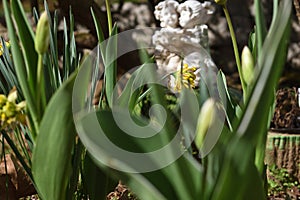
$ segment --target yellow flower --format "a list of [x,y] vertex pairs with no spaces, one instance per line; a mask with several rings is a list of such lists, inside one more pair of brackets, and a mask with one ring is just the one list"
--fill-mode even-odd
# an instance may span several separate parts
[[12,127],[18,123],[25,123],[26,121],[26,115],[24,114],[24,110],[26,106],[26,105],[25,101],[19,102],[21,103],[16,104],[17,95],[17,91],[14,87],[10,92],[7,98],[4,94],[0,94],[0,128],[3,129],[7,127]]
[[[182,87],[189,88],[195,88],[196,86],[196,85],[195,81],[197,77],[195,73],[197,69],[196,67],[189,67],[188,64],[184,64],[182,68],[183,69],[178,70],[174,75],[175,75],[175,79],[171,80],[170,86],[172,90],[177,91],[181,91]],[[175,84],[173,83],[174,81],[175,83]]]
[[6,104],[7,100],[7,97],[5,95],[1,94],[0,95],[0,108],[2,108],[2,106]]
[[[0,45],[0,56],[2,56],[4,52],[4,48],[1,42]],[[8,48],[10,48],[10,43],[9,42],[5,42],[5,46]]]
[[15,102],[17,99],[17,91],[15,87],[9,92],[8,98],[7,96],[7,101],[11,102]]
[[8,118],[15,116],[17,112],[16,111],[16,104],[12,102],[7,101],[5,105],[3,106],[2,110]]

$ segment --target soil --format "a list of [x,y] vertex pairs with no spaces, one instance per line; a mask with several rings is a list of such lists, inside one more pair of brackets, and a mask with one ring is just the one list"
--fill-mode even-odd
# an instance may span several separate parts
[[294,186],[295,187],[273,194],[271,194],[268,196],[268,200],[298,200],[300,197],[300,189],[298,187]]
[[280,131],[291,132],[299,132],[300,130],[300,107],[298,88],[294,87],[290,88],[282,88],[277,91],[276,96],[276,103],[274,115],[271,124],[271,129]]
[[131,192],[128,187],[123,184],[120,181],[119,183],[116,187],[114,191],[108,194],[106,199],[109,200],[138,200],[138,198],[132,193]]

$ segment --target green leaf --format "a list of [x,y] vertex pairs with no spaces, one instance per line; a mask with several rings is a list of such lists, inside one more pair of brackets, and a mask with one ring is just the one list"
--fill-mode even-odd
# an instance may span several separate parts
[[[115,24],[112,30],[110,37],[104,42],[105,54],[106,55],[103,55],[104,60],[103,58],[105,69],[105,90],[108,104],[111,105],[114,88],[116,84],[117,70],[117,42],[118,38],[117,31],[117,25]],[[103,46],[102,42],[100,45],[100,49],[103,49],[102,44]]]
[[75,127],[72,116],[72,91],[74,82],[77,74],[75,72],[58,90],[51,99],[45,111],[40,127],[40,131],[37,139],[36,146],[33,152],[32,165],[33,174],[39,194],[44,200],[65,199],[66,191],[70,176],[72,172],[71,160],[72,158],[72,150],[76,134]]
[[249,94],[249,98],[247,102],[243,115],[236,130],[237,134],[249,139],[252,143],[256,144],[261,151],[257,162],[256,164],[262,174],[263,170],[263,160],[267,129],[269,125],[268,121],[270,109],[272,106],[274,98],[274,90],[276,87],[286,60],[287,47],[290,30],[290,18],[292,5],[290,1],[282,1],[279,7],[274,23],[269,32],[264,43],[260,57],[259,56],[256,69],[259,69],[259,73],[255,78],[255,83]]
[[[116,89],[114,92],[113,100],[113,105],[116,105],[125,109],[127,109],[131,112],[132,112],[134,108],[139,101],[141,96],[140,96],[144,86],[149,82],[147,77],[149,77],[149,70],[151,63],[145,63],[135,71],[132,73],[123,90],[120,96],[117,99],[116,96],[118,95]],[[150,87],[143,95],[145,95],[151,91]]]
[[84,184],[85,187],[88,193],[91,200],[104,199],[106,199],[107,194],[112,191],[116,186],[118,183],[118,181],[113,180],[107,173],[102,170],[96,165],[95,164],[89,154],[86,154],[84,161],[83,173],[82,173]]
[[255,14],[256,31],[256,35],[255,33],[257,40],[257,53],[256,55],[260,56],[261,54],[262,45],[263,45],[265,38],[267,34],[267,30],[263,13],[261,2],[260,0],[255,0],[254,3],[255,10],[256,16]]
[[46,80],[46,87],[47,94],[48,96],[52,96],[52,95],[61,84],[62,80],[60,72],[61,70],[58,63],[59,58],[58,57],[57,39],[58,19],[58,15],[56,10],[54,13],[53,21],[47,4],[46,2],[45,5],[45,11],[47,12],[48,16],[49,23],[50,29],[50,52],[47,59],[46,60],[46,65],[48,69],[48,76],[45,76],[45,80],[49,79],[49,83],[48,84]]
[[219,71],[217,77],[217,85],[219,93],[220,98],[222,103],[225,108],[226,112],[226,118],[228,122],[230,127],[232,126],[232,123],[236,117],[235,112],[235,106],[228,90],[226,79],[226,78],[223,72],[221,71]]
[[63,68],[64,70],[63,79],[66,80],[68,76],[68,71],[69,73],[71,63],[70,54],[70,49],[69,38],[67,24],[65,17],[63,21],[64,23],[64,43],[63,60]]
[[[122,149],[130,152],[143,153],[152,152],[160,147],[164,147],[166,143],[162,140],[162,134],[157,134],[150,138],[142,138],[130,137],[118,127],[113,118],[112,112],[106,111],[98,111],[95,113],[90,113],[76,120],[79,135],[90,154],[92,155],[98,166],[104,168],[103,163],[113,168],[118,169],[135,170],[135,161],[130,158],[125,157],[123,159],[112,156],[110,150],[114,150],[115,146]],[[167,199],[195,199],[201,192],[200,184],[201,170],[200,166],[196,161],[183,156],[170,165],[163,169],[143,174],[131,173],[119,173],[118,178],[124,178],[126,184],[133,189],[133,192],[143,199],[162,199],[162,195]],[[151,165],[152,165],[159,161],[145,155],[144,161]],[[101,126],[101,130],[95,129],[97,124]],[[172,155],[169,153],[167,159],[172,159]],[[123,119],[122,113],[117,114]],[[102,134],[105,134],[105,140]],[[139,188],[135,187],[139,184]],[[107,141],[108,138],[110,142]]]
[[[113,148],[107,148],[107,145],[110,145],[110,143],[104,140],[100,133],[102,132],[106,134],[113,143],[118,142],[116,145],[128,150],[142,152],[144,147],[146,151],[156,146],[157,139],[153,142],[149,143],[145,145],[147,143],[140,145],[137,140],[128,140],[125,133],[115,124],[113,116],[111,112],[107,111],[99,111],[96,113],[90,113],[83,116],[79,113],[75,119],[77,125],[77,129],[80,137],[83,143],[93,158],[97,165],[107,170],[107,164],[112,168],[116,168],[131,169],[130,162],[118,160],[110,155],[111,154],[107,151]],[[129,178],[128,175],[118,171],[117,176],[122,178],[125,183],[130,183],[129,186],[133,185],[137,186],[140,185],[139,189],[132,191],[139,195],[139,191],[142,191],[145,196],[149,196],[145,199],[162,199],[162,194],[149,183],[142,175],[133,173],[133,179]],[[101,125],[101,131],[94,131],[97,124]]]
[[10,37],[12,56],[17,76],[24,96],[26,100],[27,104],[33,123],[33,125],[31,126],[34,139],[35,139],[36,133],[38,131],[39,123],[36,104],[32,94],[31,91],[30,87],[28,83],[26,66],[25,64],[23,55],[19,45],[18,37],[15,31],[15,30],[11,16],[11,12],[8,6],[7,1],[8,0],[4,0],[3,5],[5,13],[5,19],[7,24],[9,39]]
[[254,164],[254,147],[247,140],[236,137],[228,145],[225,150],[226,152],[223,164],[219,167],[221,168],[219,177],[216,182],[215,190],[213,191],[211,199],[216,200],[228,200],[226,199],[238,200],[243,199],[248,200],[259,199],[261,200],[266,199],[266,194],[264,193],[263,186],[260,176]]
[[19,38],[22,45],[23,51],[22,51],[27,69],[27,77],[31,91],[32,92],[36,91],[35,90],[35,86],[37,75],[36,77],[37,68],[38,56],[35,50],[34,45],[34,34],[30,25],[28,21],[25,13],[22,6],[21,1],[16,0],[12,0],[11,3],[12,14],[15,21]]
[[96,30],[97,35],[99,44],[104,41],[104,35],[102,30],[100,21],[99,21],[94,12],[91,6],[91,11],[94,23]]
[[248,45],[250,49],[253,56],[253,60],[256,61],[257,55],[257,47],[256,34],[257,36],[256,32],[256,28],[255,28],[251,31],[253,32],[250,32],[248,40]]

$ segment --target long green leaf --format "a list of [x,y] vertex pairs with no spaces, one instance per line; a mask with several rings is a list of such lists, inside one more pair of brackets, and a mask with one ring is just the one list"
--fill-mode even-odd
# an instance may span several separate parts
[[217,85],[221,101],[225,108],[226,112],[226,117],[230,127],[233,121],[236,117],[235,112],[235,106],[233,103],[233,101],[229,93],[227,85],[226,78],[222,71],[219,71],[217,78]]
[[257,55],[261,55],[261,51],[265,38],[267,34],[267,30],[263,13],[261,2],[260,0],[256,0],[254,1],[255,11],[255,15],[256,31],[256,35],[255,33],[257,40]]
[[16,23],[18,34],[20,41],[21,42],[23,51],[22,51],[27,69],[27,77],[31,91],[32,92],[34,92],[36,80],[36,76],[38,57],[34,47],[34,34],[32,29],[28,21],[22,6],[21,1],[17,0],[12,0],[11,3],[12,14],[14,19]]
[[235,137],[235,138],[227,147],[223,165],[218,167],[221,167],[219,179],[216,182],[216,186],[211,199],[214,200],[228,200],[226,199],[239,200],[241,199],[246,200],[250,200],[257,199],[261,200],[266,199],[266,195],[265,195],[262,182],[259,174],[254,164],[254,147],[246,140]]
[[[119,167],[124,169],[128,169],[130,162],[125,163],[111,156],[109,152],[107,152],[107,145],[111,144],[105,140],[101,137],[101,132],[107,133],[107,138],[109,135],[112,142],[118,142],[116,145],[128,150],[142,152],[142,147],[134,139],[129,142],[126,138],[126,133],[122,132],[114,122],[114,119],[111,112],[105,111],[99,111],[96,113],[91,113],[80,117],[80,113],[75,117],[75,121],[77,125],[77,128],[80,138],[87,149],[98,165],[104,169],[108,168],[102,163],[111,163],[111,167],[114,168]],[[162,194],[158,191],[139,174],[135,174],[135,179],[126,181],[127,183],[133,181],[132,185],[133,184],[140,185],[143,183],[143,187],[141,187],[139,191],[143,191],[145,195],[149,195],[147,199],[162,199]],[[159,141],[157,138],[154,142],[147,145],[144,144],[143,147],[148,149],[155,145],[155,141]],[[129,178],[125,173],[119,173],[123,180]],[[95,131],[95,127],[98,123],[101,126],[101,130]],[[144,183],[145,180],[148,184]],[[114,165],[117,164],[117,166]]]
[[82,173],[84,184],[85,187],[88,193],[91,200],[106,199],[107,194],[112,191],[116,186],[118,182],[110,177],[109,174],[100,169],[93,161],[89,154],[86,154],[84,161],[83,173]]
[[99,20],[96,16],[91,6],[91,12],[95,26],[98,39],[99,44],[104,41],[104,35],[102,30],[100,21]]
[[[116,97],[113,97],[114,101],[113,105],[116,105],[125,109],[128,109],[131,113],[137,104],[144,85],[147,84],[147,76],[149,76],[149,67],[151,66],[146,65],[150,63],[145,63],[135,71],[132,73],[123,90],[121,94],[116,101]],[[114,95],[118,95],[115,93],[117,92],[116,90]]]
[[[106,44],[105,49],[104,61],[105,69],[105,88],[107,100],[109,105],[111,105],[113,92],[114,88],[116,84],[117,70],[117,41],[118,37],[117,32],[117,28],[116,23],[113,28],[110,36],[105,44]],[[100,49],[102,48],[100,43]]]
[[[276,87],[285,62],[290,28],[290,18],[292,5],[290,1],[282,1],[280,6],[273,26],[272,26],[266,39],[260,56],[257,64],[260,71],[258,75],[245,109],[244,114],[236,130],[238,134],[248,138],[252,142],[259,145],[262,151],[264,151],[266,136],[269,114],[274,98],[274,90]],[[263,168],[263,154],[261,154],[258,163],[259,163],[259,171],[262,172]]]
[[[78,131],[81,139],[96,162],[99,166],[105,169],[103,163],[109,164],[112,168],[133,169],[135,164],[133,158],[129,157],[122,161],[112,156],[107,150],[115,147],[109,148],[111,142],[120,148],[134,152],[144,153],[151,152],[159,146],[163,145],[159,136],[148,140],[148,142],[136,139],[127,139],[127,134],[122,131],[114,122],[114,119],[111,112],[107,111],[99,111],[96,113],[91,113],[86,115],[77,122]],[[126,174],[121,172],[117,173],[117,176],[125,181],[133,190],[133,192],[143,199],[182,199],[184,193],[186,199],[195,199],[200,194],[201,168],[196,162],[184,156],[180,158],[170,165],[163,169],[143,174],[131,173]],[[156,160],[147,159],[147,154],[145,154],[145,161],[149,164],[154,164]],[[110,138],[110,142],[108,142],[102,138],[100,132],[106,133],[106,137]],[[101,131],[96,129],[95,124],[99,124],[101,128]],[[171,172],[178,171],[175,175]],[[141,162],[141,166],[146,164]]]
[[38,187],[39,195],[41,195],[42,199],[48,200],[61,199],[66,199],[66,191],[69,179],[72,172],[71,160],[72,156],[72,150],[76,134],[75,127],[72,116],[72,91],[74,82],[76,77],[76,73],[74,73],[61,87],[54,95],[50,101],[46,109],[41,123],[40,130],[37,140],[36,146],[33,153],[32,163],[32,167],[34,179]]
[[10,37],[12,55],[16,72],[23,94],[26,100],[29,111],[34,124],[32,126],[32,133],[34,138],[35,136],[39,126],[39,121],[37,117],[37,110],[34,98],[33,98],[30,87],[28,84],[26,66],[24,62],[24,58],[21,49],[20,51],[19,43],[12,20],[11,16],[11,13],[7,3],[7,0],[3,0],[3,5],[5,13],[5,19],[7,24],[9,39]]

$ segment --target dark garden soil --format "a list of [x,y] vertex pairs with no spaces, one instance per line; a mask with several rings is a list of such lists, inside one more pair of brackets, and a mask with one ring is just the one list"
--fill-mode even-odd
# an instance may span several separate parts
[[300,132],[300,105],[299,99],[298,88],[294,87],[290,88],[282,88],[277,91],[276,96],[276,104],[275,109],[274,116],[271,123],[271,130],[277,131],[292,132],[297,133],[295,132]]

